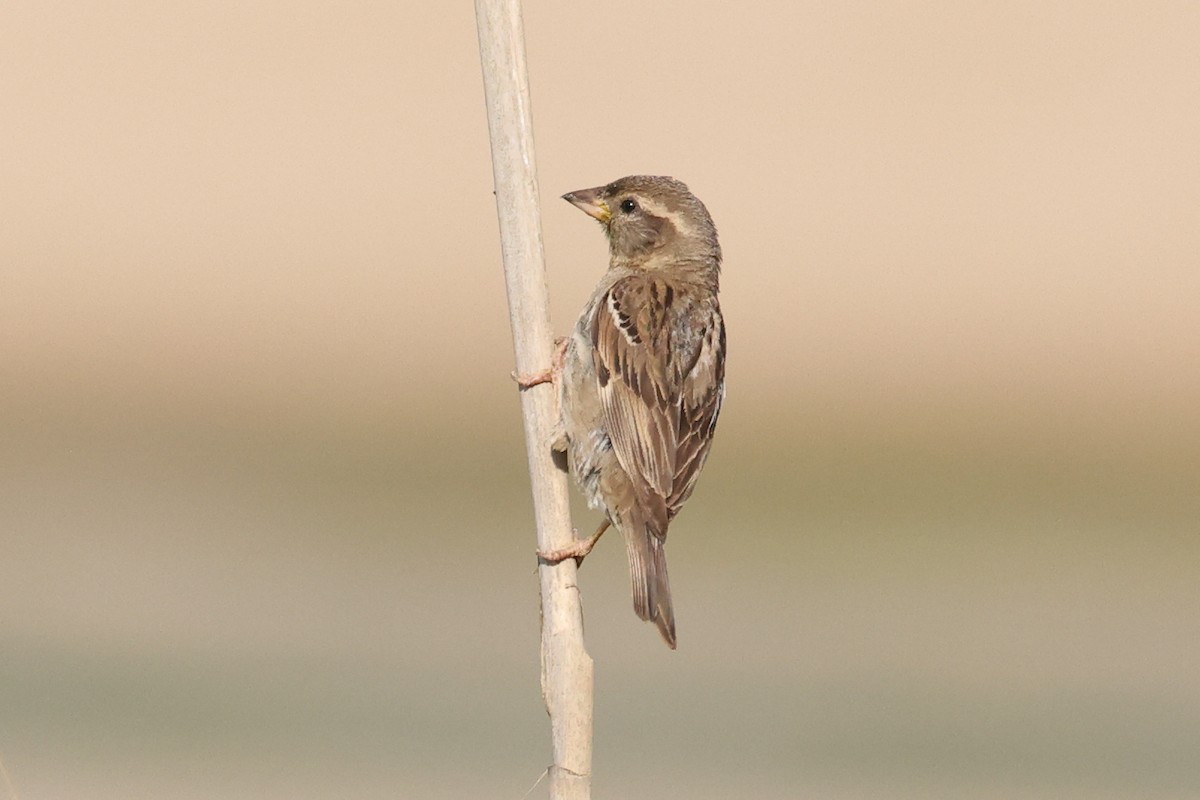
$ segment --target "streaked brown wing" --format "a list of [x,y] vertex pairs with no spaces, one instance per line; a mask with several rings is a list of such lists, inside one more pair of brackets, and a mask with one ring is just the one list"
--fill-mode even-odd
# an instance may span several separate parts
[[617,281],[602,300],[594,317],[592,333],[603,417],[619,462],[635,484],[635,491],[644,508],[656,518],[658,535],[665,536],[666,524],[691,493],[711,445],[713,431],[723,395],[724,369],[724,328],[716,298],[706,291],[689,290],[660,276],[638,275]]

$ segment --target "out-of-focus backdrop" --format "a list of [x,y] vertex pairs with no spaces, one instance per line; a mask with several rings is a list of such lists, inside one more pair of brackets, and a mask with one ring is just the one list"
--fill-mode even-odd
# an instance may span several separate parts
[[[1200,6],[1193,2],[615,3],[528,2],[525,10],[554,321],[565,332],[606,263],[602,232],[557,195],[644,171],[684,178],[716,216],[727,258],[722,294],[730,332],[729,397],[709,467],[670,539],[681,647],[673,654],[631,612],[622,547],[607,540],[581,571],[589,648],[597,663],[595,795],[616,798],[1172,798],[1200,796],[1200,157]],[[523,798],[550,759],[539,689],[534,542],[506,315],[473,13],[470,3],[14,3],[0,13],[0,722],[0,798]]]

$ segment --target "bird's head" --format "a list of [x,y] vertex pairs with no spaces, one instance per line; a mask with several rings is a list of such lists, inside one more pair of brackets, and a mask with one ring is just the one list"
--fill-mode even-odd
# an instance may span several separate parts
[[704,204],[690,192],[685,184],[673,178],[657,176],[627,176],[604,186],[570,192],[562,197],[602,223],[609,241],[612,265],[645,269],[692,266],[715,272],[719,267],[721,255],[715,226]]

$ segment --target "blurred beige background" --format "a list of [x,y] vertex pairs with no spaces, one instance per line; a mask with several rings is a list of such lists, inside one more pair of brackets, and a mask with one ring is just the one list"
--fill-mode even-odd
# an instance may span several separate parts
[[[566,331],[607,257],[599,229],[556,196],[639,171],[684,178],[715,214],[726,252],[723,301],[730,329],[729,399],[710,466],[671,538],[681,649],[671,654],[631,613],[622,548],[603,546],[582,570],[589,647],[597,663],[596,796],[676,798],[1175,798],[1200,796],[1200,500],[1200,46],[1197,3],[617,3],[528,2],[525,10],[554,319]],[[537,681],[537,603],[530,521],[471,4],[302,3],[12,3],[0,15],[0,758],[20,798],[522,798],[550,758]]]

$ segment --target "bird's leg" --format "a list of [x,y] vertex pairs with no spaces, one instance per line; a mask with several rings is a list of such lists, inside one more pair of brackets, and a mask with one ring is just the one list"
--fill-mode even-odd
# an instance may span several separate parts
[[575,558],[579,564],[591,551],[602,535],[611,525],[610,520],[606,519],[604,521],[592,536],[584,540],[576,540],[571,546],[551,551],[537,551],[539,559],[551,564],[556,564],[569,558]]
[[555,340],[555,347],[552,357],[552,365],[548,368],[534,373],[522,374],[513,371],[512,376],[522,391],[544,383],[557,383],[563,367],[568,341],[566,336]]

